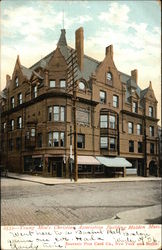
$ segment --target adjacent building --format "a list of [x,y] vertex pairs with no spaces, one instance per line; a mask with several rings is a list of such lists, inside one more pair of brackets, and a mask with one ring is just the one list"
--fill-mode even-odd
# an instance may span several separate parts
[[[1,164],[5,165],[9,171],[25,173],[34,172],[40,173],[46,176],[69,177],[70,173],[70,144],[74,142],[71,136],[73,133],[73,87],[69,82],[69,78],[68,74],[69,66],[68,60],[72,52],[76,51],[77,57],[77,66],[74,73],[75,73],[77,80],[76,92],[77,96],[76,107],[77,131],[78,164],[78,169],[79,177],[84,176],[94,177],[105,176],[110,177],[114,176],[115,172],[120,172],[120,158],[121,162],[125,159],[133,165],[125,172],[142,176],[159,175],[158,150],[157,101],[150,81],[148,88],[142,90],[138,84],[138,73],[136,69],[131,71],[130,75],[125,74],[117,69],[113,57],[113,45],[106,47],[104,61],[99,61],[84,54],[84,39],[83,28],[79,28],[76,32],[76,43],[75,49],[68,46],[66,39],[66,31],[62,29],[56,49],[29,68],[22,65],[18,55],[12,76],[6,75],[6,87],[1,93],[0,101],[1,105]],[[118,161],[117,168],[110,166],[115,158]],[[105,157],[103,161],[99,161],[100,157]]]

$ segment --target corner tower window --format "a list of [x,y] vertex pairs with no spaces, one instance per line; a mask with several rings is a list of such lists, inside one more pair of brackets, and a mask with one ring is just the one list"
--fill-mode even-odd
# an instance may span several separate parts
[[79,83],[79,89],[81,90],[85,90],[85,85],[81,80]]

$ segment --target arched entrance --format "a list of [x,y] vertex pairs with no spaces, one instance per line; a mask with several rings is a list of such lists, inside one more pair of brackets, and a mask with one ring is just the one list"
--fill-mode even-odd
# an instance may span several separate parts
[[150,160],[149,167],[149,175],[152,176],[157,176],[157,165],[156,161],[152,160],[151,162]]

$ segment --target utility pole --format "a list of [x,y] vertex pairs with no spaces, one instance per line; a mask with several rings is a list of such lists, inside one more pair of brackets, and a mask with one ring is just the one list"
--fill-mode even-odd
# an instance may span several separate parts
[[74,144],[74,181],[77,182],[78,178],[78,172],[77,155],[77,123],[76,114],[76,110],[77,92],[76,94],[77,88],[77,60],[76,51],[71,51],[69,58],[66,60],[68,65],[67,74],[67,92],[73,92],[73,99],[72,97],[73,103],[73,124]]

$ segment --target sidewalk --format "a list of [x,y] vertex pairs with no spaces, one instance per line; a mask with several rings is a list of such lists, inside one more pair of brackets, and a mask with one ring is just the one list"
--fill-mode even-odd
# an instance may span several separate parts
[[120,212],[113,217],[113,218],[95,222],[91,223],[93,224],[99,225],[110,224],[161,224],[162,217],[161,216],[162,209],[161,204],[157,205],[142,208],[130,210],[122,212]]
[[94,183],[98,183],[117,182],[123,182],[142,181],[149,181],[162,180],[162,178],[158,177],[149,177],[133,176],[114,178],[79,178],[77,182],[74,182],[74,180],[70,181],[72,180],[68,179],[55,177],[45,177],[33,175],[21,174],[8,172],[8,178],[18,179],[21,180],[33,182],[48,185],[69,184],[75,184]]

